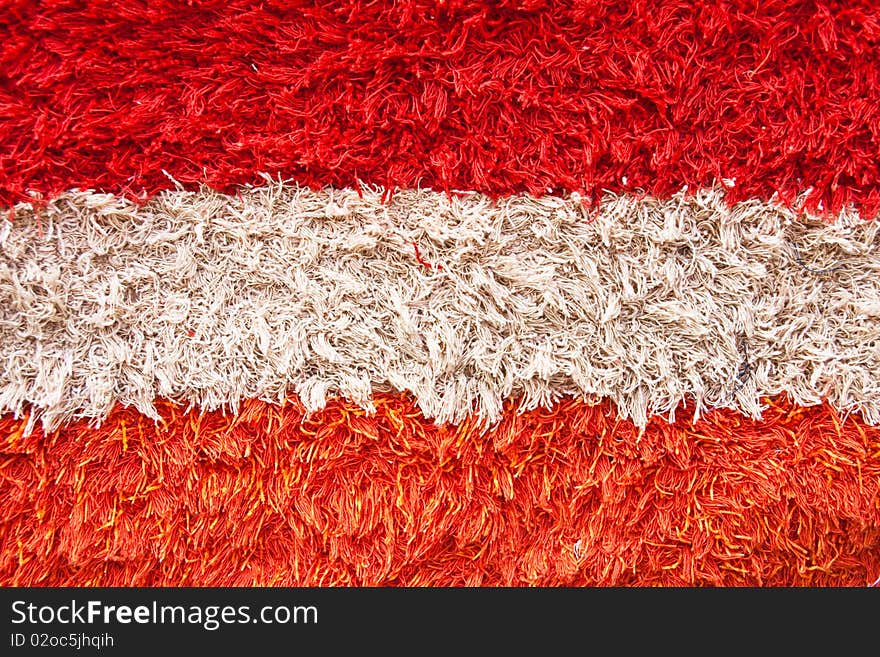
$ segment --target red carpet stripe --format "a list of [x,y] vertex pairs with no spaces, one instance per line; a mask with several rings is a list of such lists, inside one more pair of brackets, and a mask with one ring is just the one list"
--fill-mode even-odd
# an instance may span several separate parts
[[100,429],[76,422],[50,434],[23,435],[23,421],[2,419],[0,463],[0,582],[4,585],[464,584],[477,585],[867,585],[880,576],[880,430],[822,407],[804,409],[773,399],[760,424],[732,412],[714,412],[694,425],[653,420],[642,434],[610,408],[565,400],[552,409],[516,415],[510,405],[502,422],[484,433],[472,422],[441,427],[424,419],[408,397],[379,395],[374,416],[341,401],[308,418],[296,402],[280,407],[249,401],[236,417],[162,404],[159,424],[130,409],[117,409]]
[[235,184],[259,182],[258,173],[281,174],[312,186],[353,186],[359,180],[388,186],[472,189],[493,194],[574,190],[596,199],[603,190],[643,190],[660,196],[734,179],[731,201],[813,190],[809,203],[834,210],[854,202],[873,217],[880,202],[880,66],[880,18],[875,1],[616,2],[368,2],[299,3],[247,0],[191,2],[109,2],[11,0],[0,11],[0,203],[7,206],[33,191],[48,196],[75,187],[149,196],[168,185],[165,172],[188,185],[200,182],[230,192]]

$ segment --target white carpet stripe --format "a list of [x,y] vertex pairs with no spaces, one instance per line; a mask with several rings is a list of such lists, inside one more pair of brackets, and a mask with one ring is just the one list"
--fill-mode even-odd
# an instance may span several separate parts
[[101,419],[117,401],[150,413],[156,396],[187,400],[211,409],[253,397],[279,401],[296,392],[311,409],[321,408],[328,396],[342,395],[368,407],[373,390],[410,390],[428,417],[455,422],[474,412],[495,421],[506,398],[522,395],[525,407],[551,403],[562,394],[610,398],[640,426],[653,413],[668,413],[683,401],[696,410],[725,405],[759,416],[759,396],[787,392],[801,405],[827,399],[839,409],[860,411],[868,422],[880,422],[880,260],[878,224],[847,214],[830,225],[757,200],[728,207],[717,189],[665,199],[608,196],[595,214],[571,198],[514,196],[494,202],[476,193],[452,199],[430,191],[401,191],[384,205],[379,191],[328,190],[317,192],[279,184],[229,195],[168,191],[141,207],[111,195],[70,191],[39,211],[18,205],[13,222],[0,222],[0,413],[33,410],[51,427],[76,415]]

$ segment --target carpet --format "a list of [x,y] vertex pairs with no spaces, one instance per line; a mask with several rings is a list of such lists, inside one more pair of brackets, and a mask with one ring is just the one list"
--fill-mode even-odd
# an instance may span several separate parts
[[0,12],[0,585],[11,586],[864,586],[880,583],[880,70],[880,13],[872,2],[802,1],[608,2],[270,2],[105,2],[12,0]]

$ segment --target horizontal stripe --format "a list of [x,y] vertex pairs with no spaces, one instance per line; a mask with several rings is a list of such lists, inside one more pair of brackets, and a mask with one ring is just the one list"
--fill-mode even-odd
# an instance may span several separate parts
[[810,405],[825,399],[842,411],[859,411],[872,425],[880,420],[880,224],[846,214],[830,225],[757,201],[728,206],[717,189],[665,199],[608,196],[597,214],[589,214],[575,198],[515,196],[493,202],[478,193],[451,198],[430,191],[399,191],[387,205],[380,191],[310,190],[278,184],[245,191],[237,197],[169,190],[142,207],[110,195],[71,191],[37,212],[22,204],[0,238],[0,364],[0,412],[34,410],[51,426],[77,415],[100,419],[121,401],[152,416],[155,397],[187,400],[210,410],[251,397],[280,402],[296,392],[311,411],[322,407],[327,397],[342,396],[369,408],[375,391],[396,390],[413,393],[423,413],[439,422],[459,422],[473,413],[497,422],[504,399],[521,395],[525,409],[550,404],[563,395],[609,398],[640,427],[654,414],[672,413],[682,402],[698,414],[708,407],[730,407],[758,417],[761,396],[788,393],[797,404]]
[[880,203],[880,76],[876,3],[872,0],[702,1],[658,8],[654,2],[605,0],[590,3],[376,2],[293,3],[261,0],[231,0],[220,3],[140,3],[136,10],[123,3],[5,3],[0,12],[0,67],[6,80],[0,90],[0,204],[11,204],[32,189],[47,196],[75,187],[151,196],[166,186],[162,168],[187,184],[203,183],[230,193],[237,183],[256,183],[259,172],[281,173],[311,186],[354,186],[358,179],[386,186],[473,189],[492,194],[577,190],[588,196],[637,188],[665,197],[687,184],[692,189],[736,178],[735,200],[814,190],[810,201],[835,209],[855,201],[872,216]]
[[79,420],[54,433],[24,436],[25,421],[0,418],[0,585],[522,585],[867,585],[880,576],[880,430],[852,417],[845,420],[826,407],[800,408],[772,399],[760,424],[730,412],[712,412],[698,422],[651,420],[643,433],[607,405],[591,406],[565,399],[552,410],[518,414],[510,403],[500,423],[485,433],[474,418],[458,426],[441,427],[425,419],[410,398],[382,395],[375,399],[373,416],[351,404],[336,402],[311,417],[296,402],[280,408],[249,400],[236,416],[185,410],[159,401],[160,422],[119,407],[99,429]]

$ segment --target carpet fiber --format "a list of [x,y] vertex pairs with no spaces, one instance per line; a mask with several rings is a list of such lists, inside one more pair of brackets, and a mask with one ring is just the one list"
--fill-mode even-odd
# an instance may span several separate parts
[[723,585],[866,586],[880,582],[880,69],[880,12],[871,1],[509,2],[43,1],[11,0],[0,11],[0,585]]

